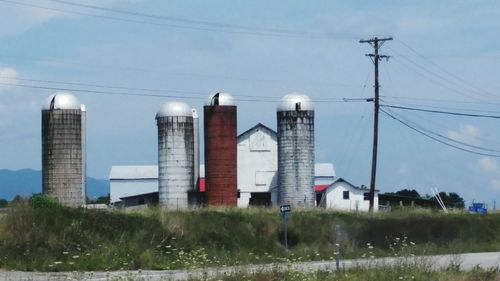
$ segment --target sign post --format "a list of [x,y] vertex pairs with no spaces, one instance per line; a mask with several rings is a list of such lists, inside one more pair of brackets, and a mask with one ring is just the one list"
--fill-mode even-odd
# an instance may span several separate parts
[[286,251],[287,256],[288,256],[288,252],[287,225],[287,220],[291,212],[291,205],[281,205],[280,208],[280,213],[284,223],[284,243]]

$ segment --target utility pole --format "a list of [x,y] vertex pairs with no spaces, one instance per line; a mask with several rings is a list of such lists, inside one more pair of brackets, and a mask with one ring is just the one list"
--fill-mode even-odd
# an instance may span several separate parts
[[379,55],[379,50],[385,41],[393,40],[393,37],[382,38],[374,37],[374,38],[362,40],[358,41],[361,43],[369,43],[374,49],[374,53],[365,55],[371,58],[374,64],[374,80],[375,78],[374,90],[375,92],[373,102],[374,100],[374,129],[373,140],[372,163],[371,176],[369,196],[369,211],[373,213],[374,203],[374,199],[376,179],[377,157],[378,135],[378,127],[379,105],[379,60],[384,58],[388,60],[390,56],[383,55]]

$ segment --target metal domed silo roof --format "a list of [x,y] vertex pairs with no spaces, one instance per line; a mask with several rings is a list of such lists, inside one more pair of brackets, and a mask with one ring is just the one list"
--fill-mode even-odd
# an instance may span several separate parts
[[81,109],[81,105],[78,99],[73,95],[68,93],[62,92],[58,92],[56,93],[51,95],[46,99],[42,108],[43,110],[64,109],[77,109],[77,110]]
[[176,116],[191,116],[193,115],[192,110],[192,108],[185,103],[176,101],[170,101],[172,102],[167,102],[162,105],[156,116],[158,118],[159,117]]
[[[280,104],[278,106],[277,111],[291,111],[302,110],[306,111],[310,110],[314,110],[313,102],[311,100],[307,95],[305,95],[297,93],[293,93],[291,94],[285,95],[281,100]],[[297,109],[297,104],[300,103],[300,109]]]
[[218,93],[211,94],[208,99],[208,101],[206,105],[210,105],[212,106],[216,105],[223,106],[234,106],[235,102],[233,97],[231,94],[224,92],[216,92]]

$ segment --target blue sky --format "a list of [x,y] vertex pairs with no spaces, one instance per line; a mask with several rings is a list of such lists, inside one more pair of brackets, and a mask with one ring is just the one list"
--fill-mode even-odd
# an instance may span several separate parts
[[[358,40],[376,35],[396,38],[382,46],[382,52],[392,56],[389,62],[381,62],[381,93],[384,103],[455,111],[494,114],[500,99],[498,80],[500,52],[500,1],[196,1],[114,0],[70,1],[117,9],[194,20],[272,29],[298,30],[321,35],[313,38],[304,35],[297,38],[189,29],[185,23],[170,23],[182,28],[110,20],[101,17],[117,17],[161,23],[168,22],[87,9],[46,0],[15,0],[16,3],[0,1],[0,81],[0,157],[0,168],[15,170],[25,168],[40,169],[40,109],[44,99],[55,91],[22,87],[28,85],[121,92],[148,93],[144,91],[121,90],[11,79],[29,79],[126,87],[186,91],[191,93],[180,99],[201,110],[206,96],[214,91],[228,91],[238,99],[238,131],[242,132],[259,122],[276,128],[275,111],[278,99],[289,92],[303,92],[315,100],[371,97],[373,92],[373,65],[365,55],[372,49]],[[443,191],[455,191],[468,200],[484,201],[491,204],[494,199],[500,199],[500,164],[497,158],[466,153],[443,145],[414,132],[381,114],[378,186],[383,192],[413,187],[422,193],[430,193],[431,186]],[[155,164],[157,160],[155,113],[168,98],[108,95],[73,92],[88,108],[88,174],[98,178],[107,178],[111,165]],[[373,104],[364,102],[316,102],[316,157],[318,162],[334,162],[338,175],[355,183],[368,185],[370,173]],[[454,140],[476,146],[500,150],[498,119],[470,118],[390,109],[394,114]],[[18,3],[40,6],[45,8],[23,6]],[[73,11],[77,13],[65,13],[57,10]],[[100,18],[81,14],[95,14]]]

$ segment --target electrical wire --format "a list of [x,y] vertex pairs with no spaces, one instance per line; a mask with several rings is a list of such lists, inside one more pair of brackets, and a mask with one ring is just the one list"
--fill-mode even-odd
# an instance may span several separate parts
[[446,142],[425,132],[424,132],[417,128],[407,123],[392,115],[383,109],[380,109],[381,113],[382,112],[392,119],[400,123],[414,131],[423,135],[435,141],[447,146],[466,152],[478,155],[485,156],[500,158],[500,155],[487,153],[479,152],[475,151],[452,144]]
[[[190,77],[213,79],[225,79],[233,81],[243,81],[255,83],[269,83],[282,84],[290,82],[282,79],[264,78],[250,78],[241,76],[209,74],[192,72],[178,72],[159,69],[152,69],[136,67],[101,64],[82,62],[69,60],[51,59],[45,59],[29,56],[24,56],[5,54],[0,53],[0,57],[5,58],[10,58],[19,59],[31,62],[36,62],[53,65],[56,64],[61,64],[76,67],[82,66],[88,68],[92,68],[92,70],[104,68],[128,72],[149,73],[173,76]],[[322,85],[330,87],[337,87],[352,88],[359,87],[359,85],[351,84],[320,81],[310,81],[310,84],[317,86],[318,85]]]
[[442,134],[435,132],[420,125],[406,118],[396,114],[393,112],[390,113],[394,115],[400,119],[423,131],[424,131],[437,137],[451,142],[465,146],[475,149],[480,150],[491,152],[496,152],[500,153],[500,150],[482,147],[470,144],[445,136]]
[[387,102],[385,98],[380,98],[380,101],[386,104],[388,104],[396,106],[401,106],[414,107],[412,108],[419,107],[417,108],[424,107],[434,109],[444,110],[461,111],[475,112],[488,113],[495,113],[500,114],[500,111],[496,110],[477,109],[473,108],[460,108],[456,107],[440,106],[421,104],[402,102]]
[[[463,88],[455,85],[451,86],[446,82],[441,79],[436,79],[436,75],[431,72],[420,66],[417,67],[420,71],[415,68],[415,66],[411,66],[396,57],[392,57],[395,62],[400,65],[408,69],[418,75],[434,84],[459,95],[466,97],[483,101],[486,101],[484,95],[481,98],[468,92],[461,90]],[[491,98],[490,96],[486,98]]]
[[399,39],[395,40],[408,49],[419,57],[443,72],[453,78],[457,81],[470,88],[481,93],[481,92],[486,93],[493,96],[497,96],[496,95],[492,93],[480,88],[461,77],[449,71],[443,67],[434,62],[416,50],[408,44],[403,41]]
[[[467,101],[452,99],[454,100],[446,99],[425,98],[419,97],[406,97],[391,95],[381,95],[381,98],[386,98],[398,100],[408,100],[423,101],[427,101],[441,103],[449,103],[466,104],[470,104],[489,105],[493,105],[497,106],[500,105],[500,103],[490,102],[471,101]],[[383,88],[379,89],[383,92],[384,90]]]
[[218,22],[196,20],[184,18],[160,15],[140,12],[131,11],[99,6],[68,1],[62,0],[46,0],[53,2],[76,7],[80,7],[94,10],[103,11],[126,15],[132,16],[149,18],[159,20],[163,20],[188,24],[200,25],[204,26],[228,29],[244,30],[254,32],[264,32],[282,34],[297,36],[317,36],[319,37],[324,36],[328,37],[333,35],[346,37],[357,38],[362,35],[358,35],[343,33],[319,33],[301,30],[297,30],[274,28],[266,28],[241,25]]
[[[266,29],[253,28],[251,29],[240,26],[238,30],[236,24],[231,28],[221,28],[225,24],[212,22],[211,27],[206,25],[207,21],[204,26],[183,25],[161,22],[150,21],[127,18],[94,14],[58,8],[49,7],[23,2],[11,0],[0,0],[2,2],[20,6],[24,6],[29,7],[59,12],[69,14],[73,14],[98,18],[116,21],[159,26],[181,29],[185,29],[201,31],[220,32],[224,33],[239,34],[273,37],[304,38],[311,39],[311,38],[322,39],[347,39],[351,40],[356,36],[354,35],[335,33],[316,33],[301,31],[284,30],[277,29],[266,31]],[[67,5],[79,6],[91,9],[96,9],[112,11],[123,14],[136,14],[136,16],[142,15],[142,17],[148,15],[149,18],[156,17],[157,19],[162,18],[166,19],[171,17],[159,16],[114,9],[96,6],[74,3],[65,1]],[[183,23],[192,22],[199,22],[198,24],[203,23],[200,21],[182,19]],[[180,18],[174,18],[180,21]],[[173,16],[170,20],[174,20]]]
[[381,104],[380,106],[382,107],[386,107],[405,110],[417,111],[433,113],[440,114],[444,114],[460,116],[473,117],[483,118],[487,118],[500,119],[500,115],[496,115],[476,114],[466,113],[456,112],[437,110],[426,109],[410,107],[400,106],[385,104]]
[[[116,89],[148,91],[158,91],[162,93],[135,93],[128,91],[111,91],[95,89],[87,89],[66,87],[39,85],[15,83],[4,82],[0,82],[0,85],[27,88],[47,90],[60,91],[76,92],[90,94],[117,95],[122,96],[132,96],[151,97],[168,98],[191,99],[205,100],[209,93],[197,92],[190,91],[170,90],[147,89],[139,88],[134,88],[111,86],[107,86],[83,83],[63,82],[58,82],[45,80],[27,79],[20,78],[16,80],[41,81],[46,81],[52,83],[58,83],[70,85],[85,85],[93,87],[102,87],[110,89]],[[261,102],[265,103],[274,102],[279,102],[282,98],[280,97],[247,96],[235,94],[235,101],[252,102]],[[357,99],[353,100],[348,98],[320,98],[316,99],[312,99],[312,102],[325,103],[340,103],[362,101],[364,99]],[[0,77],[0,81],[5,78],[4,77]],[[186,94],[184,95],[178,95],[180,94]]]

